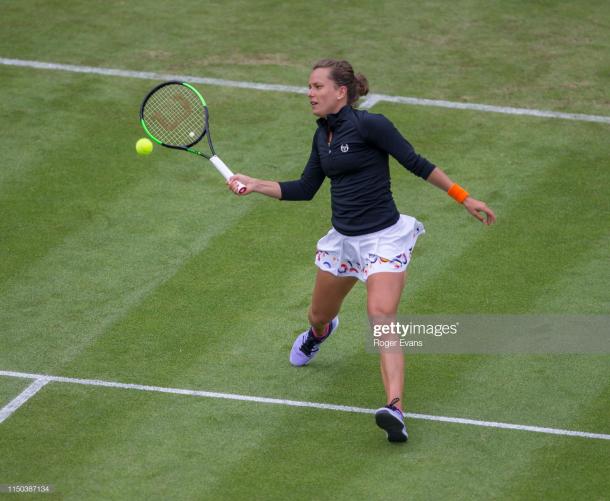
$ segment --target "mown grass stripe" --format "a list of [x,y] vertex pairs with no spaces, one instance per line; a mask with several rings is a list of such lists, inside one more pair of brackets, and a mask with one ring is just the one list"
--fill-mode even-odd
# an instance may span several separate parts
[[[233,400],[298,407],[304,407],[336,411],[369,414],[373,414],[375,409],[314,402],[310,402],[226,393],[154,386],[89,379],[85,379],[7,371],[1,370],[0,376],[34,379],[37,381],[28,388],[33,387],[37,383],[44,382],[43,386],[48,382],[55,382],[126,389],[142,391],[184,395],[201,397]],[[413,413],[405,413],[406,418],[479,426],[494,428],[517,430],[567,436],[574,436],[593,439],[610,440],[610,434],[605,434],[508,423],[442,416]]]

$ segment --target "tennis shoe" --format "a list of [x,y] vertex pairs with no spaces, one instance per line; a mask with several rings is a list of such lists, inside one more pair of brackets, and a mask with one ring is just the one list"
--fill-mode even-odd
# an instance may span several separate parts
[[402,411],[394,405],[400,399],[396,398],[386,406],[376,410],[375,415],[376,424],[386,432],[388,441],[391,442],[406,442],[408,439],[408,435]]
[[294,341],[290,354],[290,363],[294,366],[303,366],[308,364],[317,354],[320,348],[320,344],[323,342],[335,331],[339,324],[339,319],[337,315],[331,322],[327,333],[321,338],[316,337],[313,333],[312,328],[300,334]]

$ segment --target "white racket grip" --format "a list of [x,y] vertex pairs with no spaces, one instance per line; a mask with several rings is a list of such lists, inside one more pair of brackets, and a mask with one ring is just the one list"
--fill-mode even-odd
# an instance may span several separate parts
[[[223,176],[227,181],[232,175],[233,177],[233,172],[229,168],[216,154],[209,159],[216,168]],[[238,193],[242,193],[246,190],[246,186],[239,182],[237,182]]]

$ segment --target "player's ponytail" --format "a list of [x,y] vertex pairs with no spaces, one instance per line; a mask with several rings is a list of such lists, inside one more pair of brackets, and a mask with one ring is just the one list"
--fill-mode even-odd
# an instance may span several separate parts
[[352,65],[348,62],[344,60],[324,59],[315,63],[313,69],[324,68],[331,68],[329,76],[338,86],[346,86],[348,93],[348,103],[351,107],[362,96],[367,95],[369,91],[368,80],[363,74],[359,73],[355,75]]
[[361,73],[359,73],[355,75],[355,78],[356,86],[358,97],[359,97],[367,95],[369,92],[369,87],[367,78]]

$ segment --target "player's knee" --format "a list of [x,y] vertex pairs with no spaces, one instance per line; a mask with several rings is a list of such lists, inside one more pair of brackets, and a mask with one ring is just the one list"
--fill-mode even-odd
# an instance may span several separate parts
[[367,307],[369,317],[374,318],[383,318],[394,317],[396,314],[396,309],[392,305],[388,305],[383,303],[377,303],[373,302],[368,304]]

